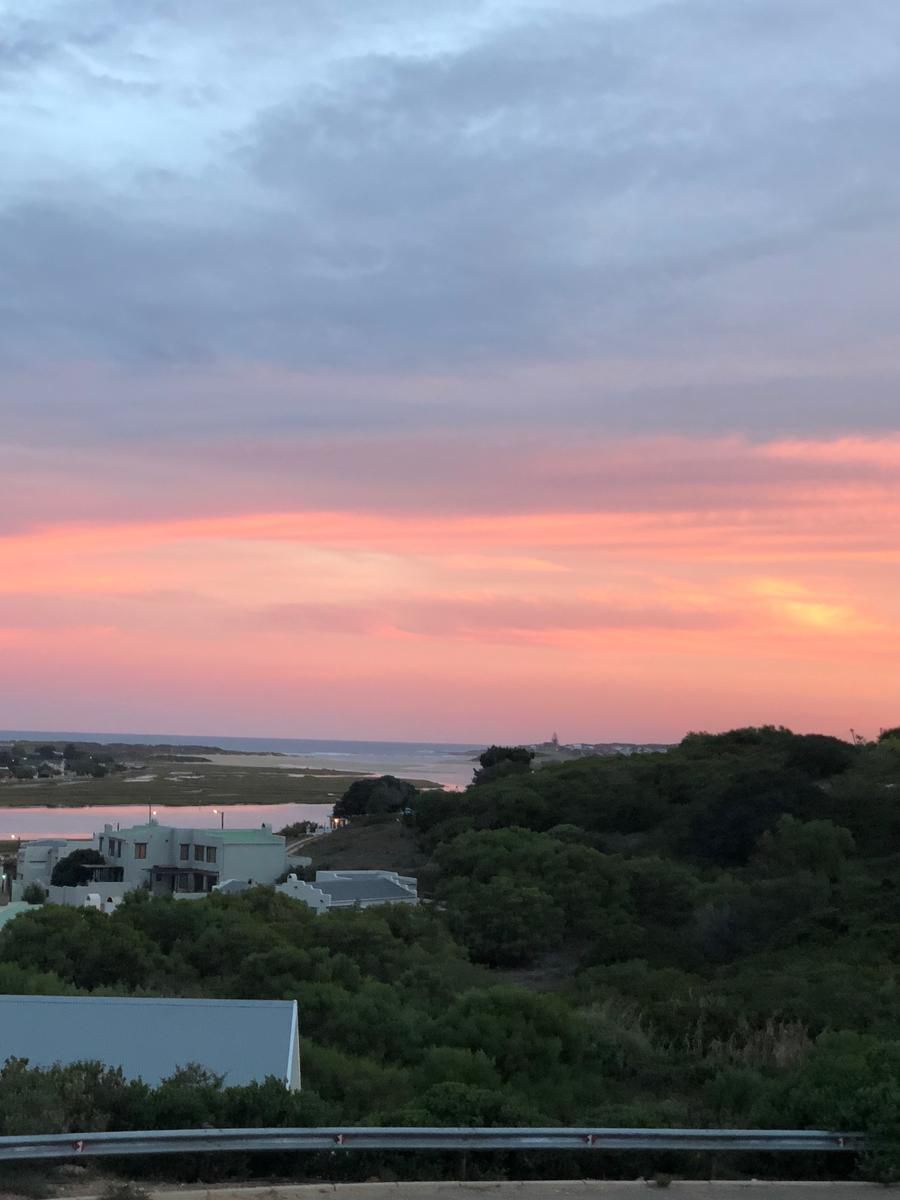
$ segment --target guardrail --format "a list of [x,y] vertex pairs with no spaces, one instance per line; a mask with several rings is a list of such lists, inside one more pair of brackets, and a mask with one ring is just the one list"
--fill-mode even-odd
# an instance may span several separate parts
[[91,1133],[46,1134],[0,1137],[0,1160],[29,1160],[82,1157],[240,1151],[467,1150],[645,1150],[823,1152],[860,1152],[866,1143],[863,1134],[810,1130],[572,1128],[429,1128],[365,1127],[333,1128],[297,1128],[217,1129]]

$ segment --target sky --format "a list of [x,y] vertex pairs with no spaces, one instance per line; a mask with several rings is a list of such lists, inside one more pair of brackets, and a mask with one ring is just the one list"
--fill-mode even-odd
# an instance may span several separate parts
[[427,740],[675,740],[689,730],[765,723],[867,736],[900,720],[900,226],[900,5],[880,0],[578,0],[255,0],[0,0],[0,727]]

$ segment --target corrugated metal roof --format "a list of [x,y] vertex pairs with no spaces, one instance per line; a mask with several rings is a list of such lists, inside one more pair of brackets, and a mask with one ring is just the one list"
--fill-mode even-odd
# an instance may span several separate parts
[[243,1084],[273,1076],[288,1083],[296,1026],[296,1002],[102,997],[0,996],[0,1064],[10,1057],[27,1058],[34,1067],[88,1060],[122,1068],[126,1078],[139,1078],[154,1085],[188,1063],[197,1063],[224,1078],[227,1085]]

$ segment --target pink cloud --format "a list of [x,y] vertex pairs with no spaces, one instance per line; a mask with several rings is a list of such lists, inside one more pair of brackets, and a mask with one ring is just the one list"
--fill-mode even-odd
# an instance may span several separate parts
[[[107,459],[93,450],[45,460],[46,481],[16,457],[0,488],[30,481],[19,510],[44,520],[0,537],[0,641],[4,673],[17,683],[0,694],[0,726],[72,725],[71,711],[85,714],[82,723],[109,727],[113,717],[134,728],[462,738],[536,736],[566,722],[573,736],[671,736],[687,728],[756,719],[840,729],[882,725],[900,704],[900,687],[887,664],[897,655],[900,463],[893,446],[859,438],[827,443],[668,439],[530,443],[513,464],[492,444],[464,454],[461,441],[428,458],[429,441],[412,438],[387,454],[358,440],[347,441],[344,505],[322,506],[323,490],[310,453],[290,475],[290,445],[280,457],[250,445],[245,470],[221,470],[203,450],[193,471],[185,451],[164,467],[156,450]],[[377,715],[361,705],[359,690],[381,696]],[[519,470],[516,507],[502,506]]]

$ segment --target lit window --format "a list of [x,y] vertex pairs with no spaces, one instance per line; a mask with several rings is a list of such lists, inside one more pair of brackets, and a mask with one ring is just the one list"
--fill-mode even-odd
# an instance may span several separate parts
[[134,843],[134,857],[137,859],[145,859],[147,856],[147,843]]

